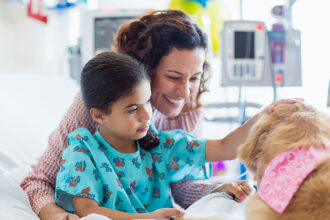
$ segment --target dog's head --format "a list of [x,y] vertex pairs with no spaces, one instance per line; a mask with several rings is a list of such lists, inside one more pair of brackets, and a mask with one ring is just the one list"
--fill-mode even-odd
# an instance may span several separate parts
[[267,165],[276,155],[289,149],[300,146],[308,146],[312,145],[321,147],[324,146],[330,147],[330,120],[328,116],[318,111],[312,107],[302,102],[297,101],[295,104],[281,104],[276,107],[272,113],[266,114],[259,119],[251,129],[247,141],[239,148],[238,157],[253,174],[256,178],[257,182],[259,182]]

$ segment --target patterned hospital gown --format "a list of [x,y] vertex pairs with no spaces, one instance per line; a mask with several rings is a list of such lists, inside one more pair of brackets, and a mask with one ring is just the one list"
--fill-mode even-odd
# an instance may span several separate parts
[[66,210],[74,213],[74,208],[72,202],[71,195],[86,197],[95,200],[100,206],[120,211],[132,213],[138,213],[151,212],[158,209],[168,207],[173,207],[170,186],[170,182],[206,179],[210,177],[211,170],[209,163],[205,163],[205,144],[206,140],[199,139],[181,130],[162,131],[158,131],[160,139],[160,145],[147,152],[137,144],[138,149],[135,153],[129,154],[124,154],[117,151],[106,142],[98,132],[93,135],[85,128],[79,128],[70,134],[68,138],[69,147],[63,151],[61,167],[57,176],[55,198],[57,204]]

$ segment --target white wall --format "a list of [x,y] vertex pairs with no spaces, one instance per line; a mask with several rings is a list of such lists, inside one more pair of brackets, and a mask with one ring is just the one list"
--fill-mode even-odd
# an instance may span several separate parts
[[330,60],[330,29],[329,27],[330,15],[329,11],[330,7],[330,1],[326,0],[317,0],[313,1],[305,0],[301,0],[296,2],[295,14],[295,18],[294,22],[297,28],[301,29],[302,35],[302,57],[303,85],[303,89],[302,94],[305,99],[321,108],[326,106],[328,90],[328,86],[330,78],[330,70],[329,66]]
[[73,18],[76,16],[75,9],[71,9],[63,11],[47,11],[48,19],[48,23],[46,24],[31,18],[27,16],[27,12],[26,5],[6,1],[2,1],[2,11],[0,15],[0,29],[4,30],[3,34],[0,35],[1,46],[0,59],[0,72],[12,72],[25,74],[29,73],[44,74],[63,74],[68,71],[65,70],[66,62],[66,49],[70,40],[70,36],[69,32],[75,30],[76,26],[70,26],[74,20]]
[[[10,72],[25,74],[29,73],[59,75],[68,75],[67,48],[73,40],[77,38],[79,31],[79,14],[77,8],[59,11],[49,10],[45,12],[49,19],[48,23],[44,24],[26,16],[26,5],[0,0],[0,73]],[[303,88],[284,88],[279,90],[280,98],[291,97],[303,97],[309,102],[319,107],[325,108],[328,82],[330,77],[330,71],[327,64],[330,50],[330,32],[328,28],[330,19],[330,2],[326,0],[298,0],[293,7],[293,21],[294,27],[301,30],[302,46],[302,56]],[[270,8],[274,5],[283,1],[279,0],[265,1],[261,0],[243,0],[243,19],[271,21]],[[170,0],[127,0],[123,1],[113,0],[98,0],[99,6],[108,6],[120,8],[166,8]],[[219,58],[214,60],[215,69],[212,88],[213,94],[209,95],[207,99],[213,101],[237,100],[238,95],[237,88],[224,89],[219,87]],[[272,100],[272,88],[244,88],[244,97],[249,101],[268,103]],[[234,20],[239,18],[239,0],[223,0],[230,10]]]
[[[31,73],[40,74],[69,75],[67,47],[75,41],[79,36],[79,24],[80,16],[78,7],[62,10],[45,10],[45,13],[48,17],[48,23],[46,24],[31,18],[27,16],[27,6],[22,4],[3,0],[0,1],[0,73],[15,73],[26,74]],[[168,4],[168,0],[159,0],[155,1],[147,0],[126,0],[124,1],[112,0],[89,1],[92,2],[97,2],[96,6],[120,8],[132,8],[136,7],[145,8],[166,8]]]

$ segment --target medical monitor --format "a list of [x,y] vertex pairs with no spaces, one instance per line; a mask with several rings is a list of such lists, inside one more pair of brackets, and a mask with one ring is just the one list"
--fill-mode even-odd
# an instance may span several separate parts
[[224,26],[222,34],[222,71],[221,84],[224,86],[272,86],[271,75],[270,56],[268,42],[267,30],[263,22],[255,21],[229,21],[224,23]]
[[121,25],[128,21],[133,19],[146,13],[146,10],[116,10],[114,9],[110,11],[83,11],[81,15],[81,43],[82,63],[84,64],[93,57],[98,54],[102,52],[109,51],[114,42],[114,38],[117,31]]
[[222,33],[222,69],[221,86],[274,86],[278,87],[289,86],[302,86],[301,63],[301,54],[300,31],[293,29],[285,29],[283,24],[279,23],[273,24],[272,29],[268,31],[264,23],[260,21],[251,21],[241,20],[237,21],[225,21]]

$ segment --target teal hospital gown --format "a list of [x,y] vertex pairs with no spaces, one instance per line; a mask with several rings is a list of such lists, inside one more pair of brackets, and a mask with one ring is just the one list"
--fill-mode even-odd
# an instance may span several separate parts
[[170,186],[171,182],[206,179],[210,177],[211,169],[208,163],[205,163],[205,144],[206,140],[199,139],[186,133],[182,130],[162,131],[158,131],[160,139],[160,144],[148,152],[137,144],[138,149],[135,153],[129,154],[124,154],[117,151],[107,143],[101,135],[97,131],[94,136],[85,128],[79,128],[70,134],[68,138],[69,147],[63,151],[61,167],[57,176],[56,184],[55,199],[57,204],[69,212],[75,212],[73,207],[71,195],[86,197],[95,200],[100,206],[120,211],[132,213],[140,213],[151,212],[158,209],[168,207],[173,207]]

